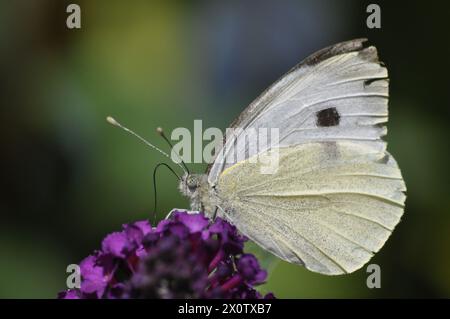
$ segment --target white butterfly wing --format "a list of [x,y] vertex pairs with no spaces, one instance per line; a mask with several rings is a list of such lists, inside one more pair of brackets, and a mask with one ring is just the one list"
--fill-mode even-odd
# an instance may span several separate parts
[[[375,47],[363,47],[364,40],[353,40],[319,51],[294,68],[251,103],[231,126],[243,129],[234,136],[227,136],[225,146],[209,169],[208,182],[215,187],[225,206],[224,217],[230,220],[245,234],[264,248],[288,261],[304,265],[311,270],[326,274],[339,274],[352,272],[364,265],[374,253],[382,247],[402,215],[406,189],[396,162],[386,151],[386,144],[381,138],[386,132],[388,92],[387,69],[379,62]],[[279,170],[273,175],[261,174],[259,164],[250,161],[255,155],[263,153],[273,147],[269,144],[255,146],[256,140],[247,139],[246,133],[250,130],[260,128],[279,128],[280,143],[276,146],[280,153]],[[238,163],[228,160],[229,154],[245,154]]]
[[[246,108],[231,126],[243,130],[236,135],[227,136],[226,143],[209,169],[208,182],[214,186],[222,170],[237,163],[228,157],[238,153],[244,160],[265,149],[268,145],[255,145],[256,139],[247,140],[245,133],[257,128],[279,128],[280,147],[315,141],[348,140],[370,144],[381,150],[385,148],[385,143],[380,137],[386,134],[386,129],[381,124],[387,121],[388,82],[386,68],[379,63],[375,46],[363,48],[364,38],[338,44],[315,53],[290,71],[270,87],[265,92]],[[327,110],[338,112],[339,124],[327,123],[323,126],[318,125],[318,115],[321,110],[327,115]]]
[[221,174],[217,187],[218,192],[229,206],[224,217],[236,225],[239,230],[268,251],[289,262],[300,264],[313,271],[331,275],[350,273],[362,267],[384,244],[403,214],[404,193],[406,189],[396,162],[390,155],[365,145],[344,141],[339,141],[332,144],[320,142],[302,144],[298,146],[281,148],[279,152],[280,156],[279,169],[275,175],[260,174],[260,164],[247,161],[232,166]]

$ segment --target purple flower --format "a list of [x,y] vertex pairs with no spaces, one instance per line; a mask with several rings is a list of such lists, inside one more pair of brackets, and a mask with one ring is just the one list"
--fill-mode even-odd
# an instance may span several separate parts
[[79,290],[71,289],[69,289],[69,290],[58,293],[58,299],[80,299],[80,296],[81,294]]
[[99,298],[103,295],[105,290],[108,285],[111,278],[112,272],[107,272],[106,267],[101,266],[97,256],[91,255],[84,259],[80,264],[81,275],[83,279],[80,289],[83,294],[88,295],[95,294]]
[[[106,298],[110,299],[125,298],[231,298],[248,299],[263,298],[254,287],[264,282],[268,273],[261,268],[256,258],[252,255],[243,253],[244,242],[248,239],[239,234],[237,228],[220,218],[211,223],[202,213],[192,214],[176,210],[169,219],[162,221],[153,229],[147,221],[140,221],[130,224],[124,225],[122,232],[115,232],[106,236],[102,243],[102,249],[85,258],[80,264],[82,281],[80,289],[72,289],[59,293],[58,298],[67,299]],[[267,294],[264,298],[274,298],[272,294]]]
[[258,284],[263,283],[267,276],[267,272],[261,269],[257,260],[254,255],[248,254],[244,254],[238,259],[237,264],[237,268],[239,273],[243,278],[247,282],[251,284]]
[[112,233],[106,236],[102,243],[102,251],[106,253],[108,253],[116,257],[122,258],[125,257],[125,246],[128,245],[129,241],[126,231],[124,232],[118,232]]

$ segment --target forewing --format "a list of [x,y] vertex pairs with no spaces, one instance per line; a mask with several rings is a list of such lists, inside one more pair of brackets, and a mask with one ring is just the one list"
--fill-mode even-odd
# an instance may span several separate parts
[[386,68],[379,63],[375,46],[364,47],[365,38],[338,44],[320,51],[309,57],[282,77],[246,108],[230,127],[243,129],[234,135],[227,136],[223,149],[219,152],[214,163],[208,169],[208,182],[215,186],[221,172],[236,163],[232,158],[239,154],[239,159],[246,159],[271,147],[270,142],[248,138],[250,130],[267,129],[275,128],[279,130],[279,147],[294,145],[316,141],[326,141],[347,140],[365,144],[379,150],[385,150],[385,142],[380,139],[387,132],[382,124],[387,121],[388,80]]

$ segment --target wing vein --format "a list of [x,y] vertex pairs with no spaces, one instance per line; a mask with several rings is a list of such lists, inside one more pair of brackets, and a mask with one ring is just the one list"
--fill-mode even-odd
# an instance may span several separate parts
[[351,191],[344,192],[338,191],[334,192],[312,193],[312,192],[308,194],[305,193],[301,194],[258,194],[246,195],[246,197],[282,197],[280,198],[289,197],[303,197],[318,196],[322,195],[326,197],[326,195],[347,194],[354,194],[361,195],[373,198],[375,198],[381,201],[390,203],[392,204],[403,208],[404,206],[403,202],[398,202],[392,199],[380,195]]

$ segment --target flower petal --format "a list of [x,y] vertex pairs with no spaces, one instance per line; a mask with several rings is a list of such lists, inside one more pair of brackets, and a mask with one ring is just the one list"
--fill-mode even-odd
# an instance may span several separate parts
[[129,242],[127,237],[125,233],[121,232],[114,232],[105,237],[102,243],[102,251],[106,253],[109,253],[116,257],[124,258],[125,256],[124,252],[123,251]]
[[193,213],[195,214],[181,213],[181,212],[175,214],[175,220],[177,220],[184,224],[184,225],[188,227],[191,233],[200,232],[204,229],[209,225],[209,219],[205,217],[203,213]]
[[243,254],[238,260],[236,265],[239,273],[244,278],[246,282],[252,285],[257,284],[263,283],[267,277],[267,273],[265,270],[261,269],[259,263],[254,255],[250,254]]
[[108,283],[108,278],[104,275],[104,271],[103,267],[97,265],[96,256],[91,255],[86,258],[80,263],[80,270],[83,281],[82,279],[80,290],[84,293],[89,294],[95,293],[99,299],[101,298]]

